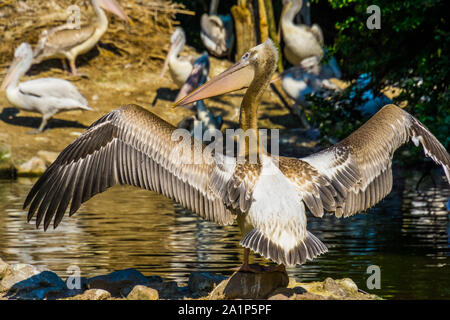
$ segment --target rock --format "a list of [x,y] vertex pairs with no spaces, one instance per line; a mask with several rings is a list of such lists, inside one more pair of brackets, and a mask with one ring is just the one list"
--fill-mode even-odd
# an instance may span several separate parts
[[289,282],[289,279],[286,272],[267,272],[259,273],[235,272],[230,278],[221,282],[210,294],[209,299],[265,299],[278,288],[282,288],[287,286]]
[[332,295],[339,297],[344,297],[348,296],[348,295],[347,291],[342,288],[338,285],[334,279],[327,277],[323,283],[323,290],[326,291]]
[[127,298],[129,300],[158,300],[159,296],[158,291],[152,288],[141,285],[136,285],[138,286],[134,286],[134,287],[128,295]]
[[354,281],[352,279],[348,278],[343,278],[345,279],[339,279],[334,281],[338,284],[338,285],[348,293],[348,295],[353,295],[358,294],[358,288]]
[[55,161],[59,154],[60,153],[55,152],[40,150],[42,151],[38,151],[37,155],[44,161],[46,166],[48,167],[49,166]]
[[162,299],[176,299],[180,292],[179,291],[178,284],[174,281],[167,281],[169,282],[164,282],[158,287],[160,288],[158,291]]
[[226,279],[226,277],[221,275],[217,275],[207,272],[194,272],[190,275],[188,283],[188,287],[191,293],[195,294],[202,295],[206,294],[212,291],[217,284]]
[[0,291],[6,292],[6,297],[14,299],[40,299],[55,299],[64,296],[67,292],[67,288],[63,280],[53,272],[45,270],[43,271],[33,266],[25,264],[17,264],[11,266],[10,271],[2,280],[0,283]]
[[86,280],[86,284],[89,289],[101,289],[109,291],[111,295],[116,297],[127,296],[133,287],[137,285],[142,285],[147,286],[150,284],[150,280],[148,279],[141,273],[135,269],[126,269],[124,270],[116,271],[106,275],[97,276]]
[[0,280],[1,280],[9,274],[10,274],[11,270],[10,266],[0,258]]
[[33,156],[30,160],[22,164],[17,167],[17,175],[20,176],[38,176],[42,175],[45,171],[47,167],[45,161],[39,157],[37,156]]
[[295,298],[296,294],[293,288],[279,288],[270,294],[268,300],[289,300]]
[[70,298],[68,299],[71,300],[105,300],[111,298],[111,294],[107,291],[102,289],[89,289],[91,290],[87,290],[83,293]]

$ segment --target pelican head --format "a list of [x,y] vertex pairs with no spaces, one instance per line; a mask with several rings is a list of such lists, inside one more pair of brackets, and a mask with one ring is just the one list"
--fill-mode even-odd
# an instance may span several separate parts
[[175,106],[188,104],[193,102],[211,97],[220,95],[255,85],[261,93],[263,87],[268,84],[272,75],[275,71],[278,58],[278,53],[276,48],[272,41],[269,39],[263,43],[251,49],[240,58],[235,64],[199,88],[175,103]]
[[186,37],[184,32],[182,28],[181,27],[177,27],[171,37],[171,45],[167,55],[164,62],[163,68],[161,72],[160,77],[164,77],[163,76],[168,66],[169,61],[171,57],[175,55],[176,56],[183,48],[186,42]]
[[116,0],[95,0],[93,1],[97,1],[99,6],[103,9],[115,15],[121,19],[125,21],[129,21],[129,19],[126,13],[125,12]]
[[27,43],[23,42],[20,46],[16,48],[14,55],[14,59],[1,86],[0,91],[6,89],[12,81],[14,79],[19,75],[27,71],[31,65],[31,62],[33,58],[33,52],[31,46]]

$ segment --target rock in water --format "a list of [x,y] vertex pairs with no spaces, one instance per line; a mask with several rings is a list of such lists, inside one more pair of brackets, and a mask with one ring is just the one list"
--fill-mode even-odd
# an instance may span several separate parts
[[127,298],[129,300],[158,300],[159,296],[158,291],[152,288],[147,287],[142,285],[136,285],[128,295]]
[[201,296],[210,292],[214,289],[215,286],[227,278],[221,275],[217,275],[207,272],[192,272],[189,278],[188,286],[191,293]]
[[123,295],[127,295],[135,285],[142,285],[146,286],[150,284],[150,281],[141,273],[135,269],[126,269],[124,270],[116,271],[106,275],[97,276],[86,280],[87,287],[90,289],[102,289],[110,292],[112,296],[119,297]]
[[209,297],[211,299],[264,299],[277,289],[286,287],[289,283],[289,279],[286,272],[264,272],[260,273],[244,272],[237,271],[230,278],[221,282],[211,293]]
[[0,258],[0,281],[9,274],[10,274],[11,270],[10,266]]

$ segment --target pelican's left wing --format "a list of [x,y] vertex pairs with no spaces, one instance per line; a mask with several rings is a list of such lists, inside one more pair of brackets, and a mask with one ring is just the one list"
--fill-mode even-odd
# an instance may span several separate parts
[[430,157],[438,164],[442,166],[448,181],[450,182],[450,156],[443,146],[425,126],[407,112],[394,105],[388,105],[383,108],[361,127],[336,145],[304,158],[290,160],[290,170],[284,169],[280,161],[280,168],[285,174],[296,186],[304,202],[315,216],[323,216],[323,210],[335,213],[337,217],[346,217],[363,211],[373,206],[390,193],[392,186],[392,159],[395,151],[410,139],[417,145],[422,144],[425,154]]

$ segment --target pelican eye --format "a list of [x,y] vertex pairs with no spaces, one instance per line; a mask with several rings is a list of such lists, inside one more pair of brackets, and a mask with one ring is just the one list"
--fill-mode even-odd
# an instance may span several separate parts
[[244,54],[242,58],[246,60],[247,59],[250,57],[250,52],[248,52]]

